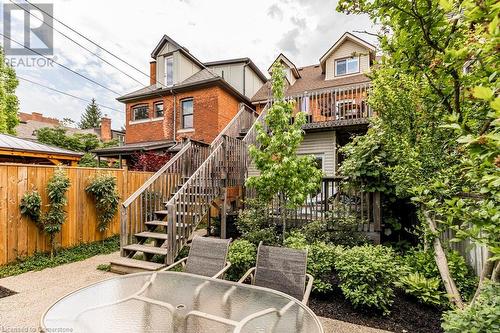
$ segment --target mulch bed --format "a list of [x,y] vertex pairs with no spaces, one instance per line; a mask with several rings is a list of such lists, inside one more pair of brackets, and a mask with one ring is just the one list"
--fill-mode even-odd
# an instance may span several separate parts
[[389,316],[384,316],[372,312],[355,309],[344,297],[341,291],[337,286],[332,292],[324,295],[312,295],[309,302],[309,307],[313,310],[316,315],[360,325],[396,332],[438,333],[443,331],[440,325],[442,312],[438,309],[421,304],[405,294],[401,291],[396,290],[394,302],[391,308],[391,312]]
[[17,293],[9,289],[5,288],[1,286],[0,287],[0,299],[6,297],[16,294]]

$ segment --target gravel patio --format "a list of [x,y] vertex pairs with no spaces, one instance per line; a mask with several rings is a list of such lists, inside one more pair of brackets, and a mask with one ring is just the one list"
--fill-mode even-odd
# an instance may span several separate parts
[[[72,291],[92,283],[116,276],[115,274],[95,269],[100,264],[108,264],[110,260],[119,258],[119,252],[113,254],[96,256],[83,261],[37,271],[0,279],[0,286],[13,290],[18,293],[7,297],[0,298],[0,332],[38,332],[39,322],[42,313],[59,298]],[[325,333],[383,333],[387,331],[366,327],[320,317],[324,327]]]

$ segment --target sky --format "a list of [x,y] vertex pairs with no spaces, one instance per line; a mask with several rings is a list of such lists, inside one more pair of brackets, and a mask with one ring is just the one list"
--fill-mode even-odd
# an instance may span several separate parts
[[[344,15],[335,11],[337,0],[163,0],[130,1],[126,0],[75,0],[37,1],[33,3],[53,3],[53,16],[144,72],[149,73],[150,54],[165,33],[187,49],[201,61],[212,61],[249,56],[264,73],[281,51],[298,67],[319,63],[319,59],[345,31],[375,31],[367,16]],[[101,104],[117,110],[102,108],[103,113],[112,118],[112,128],[119,129],[125,122],[124,105],[116,100],[118,96],[149,85],[148,77],[135,70],[86,41],[57,22],[53,22],[54,28],[61,31],[135,79],[137,82],[115,69],[55,31],[53,32],[54,48],[53,55],[48,57],[116,92],[109,91],[57,65],[49,66],[16,66],[15,70],[18,75],[87,100],[94,98]],[[47,116],[59,118],[70,118],[78,122],[87,103],[21,80],[16,92],[19,99],[21,112],[40,112]],[[12,18],[13,39],[22,37],[15,29],[22,26],[22,12],[18,11]],[[10,4],[10,0],[1,0],[0,16],[4,30],[3,4]],[[360,37],[374,43],[373,37],[357,33]],[[35,37],[31,37],[33,47],[40,43]],[[31,17],[31,25],[36,26],[37,20]],[[21,3],[25,0],[12,0]]]

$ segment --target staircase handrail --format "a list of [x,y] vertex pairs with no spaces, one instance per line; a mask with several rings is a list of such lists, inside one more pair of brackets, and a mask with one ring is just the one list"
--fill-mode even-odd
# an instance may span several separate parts
[[246,112],[257,118],[258,118],[258,115],[256,111],[250,108],[246,105],[243,105],[239,111],[211,143],[211,147],[215,147],[223,140],[223,136],[228,134],[231,130],[235,129],[239,131],[239,130],[241,130],[240,126],[240,119],[242,119]]
[[140,187],[122,203],[123,207],[127,207],[136,199],[157,179],[175,163],[185,152],[189,150],[189,149],[193,144],[190,139],[182,148],[177,154],[176,154],[163,166],[153,175]]

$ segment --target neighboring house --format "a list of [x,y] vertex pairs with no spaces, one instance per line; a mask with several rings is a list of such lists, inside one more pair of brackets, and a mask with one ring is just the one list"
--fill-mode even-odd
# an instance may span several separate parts
[[175,151],[184,140],[190,139],[210,144],[238,112],[242,105],[251,105],[250,99],[268,79],[249,58],[241,58],[203,63],[199,60],[184,47],[180,45],[165,34],[150,55],[153,59],[150,63],[150,85],[120,97],[116,100],[125,103],[126,115],[126,128],[125,145],[121,147],[100,149],[95,151],[99,157],[116,157],[130,159],[135,153],[148,151],[161,152]]
[[51,128],[62,127],[66,130],[67,134],[73,134],[77,133],[86,134],[93,134],[100,138],[104,142],[116,139],[121,145],[124,142],[125,132],[121,130],[115,130],[111,129],[111,119],[107,117],[103,117],[101,120],[101,125],[99,128],[87,129],[82,129],[62,126],[60,121],[58,119],[46,117],[42,114],[37,112],[25,113],[20,112],[18,115],[20,122],[15,128],[17,137],[32,140],[37,140],[36,130],[47,127]]
[[[316,156],[318,163],[327,177],[335,177],[342,158],[337,149],[350,141],[353,134],[363,133],[367,130],[368,120],[372,113],[366,102],[370,80],[365,74],[369,72],[375,58],[375,46],[349,33],[345,33],[339,40],[335,42],[319,60],[319,64],[298,68],[284,55],[280,54],[273,63],[281,62],[285,69],[287,84],[285,97],[296,101],[295,111],[302,111],[307,113],[308,123],[303,127],[306,133],[303,142],[298,150],[298,154],[311,154]],[[269,81],[251,98],[259,113],[267,103],[272,100]]]

